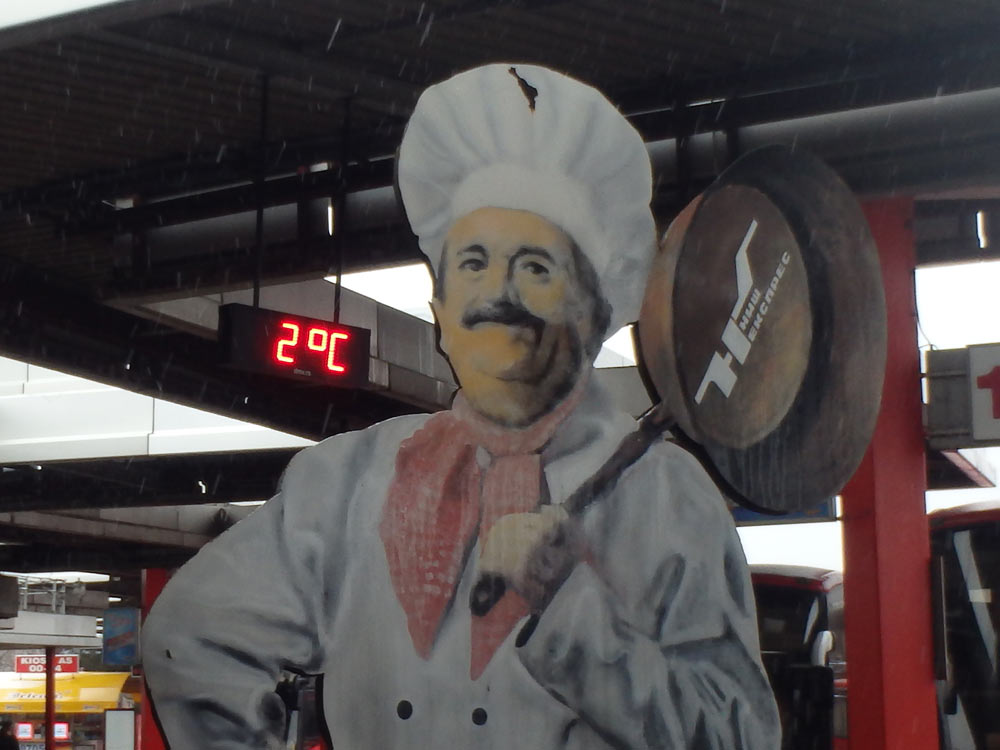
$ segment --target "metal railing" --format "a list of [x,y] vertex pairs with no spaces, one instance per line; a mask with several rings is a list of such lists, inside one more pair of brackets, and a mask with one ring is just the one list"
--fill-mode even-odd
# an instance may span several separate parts
[[58,579],[39,578],[28,576],[18,576],[19,610],[25,610],[47,612],[58,614],[66,614],[67,597],[77,593],[83,584],[73,583]]

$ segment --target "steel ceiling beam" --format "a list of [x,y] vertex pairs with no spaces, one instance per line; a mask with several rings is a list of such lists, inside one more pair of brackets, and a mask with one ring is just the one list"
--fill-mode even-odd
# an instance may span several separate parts
[[324,88],[340,92],[340,97],[351,97],[354,102],[372,111],[393,117],[405,117],[412,108],[423,86],[374,73],[362,63],[338,54],[305,55],[295,48],[276,46],[271,38],[261,37],[231,28],[221,29],[212,28],[203,22],[187,23],[183,18],[163,17],[144,24],[119,27],[116,31],[164,46],[238,66],[305,82],[314,81]]
[[435,23],[445,23],[455,20],[462,20],[491,11],[515,8],[532,11],[567,3],[570,0],[465,0],[451,3],[436,10],[428,8],[423,4],[414,11],[407,11],[398,18],[371,26],[348,27],[337,34],[337,39],[340,43],[357,41],[374,36],[401,30],[417,30],[423,33],[423,29]]
[[275,493],[279,477],[297,449],[281,449],[230,453],[212,453],[46,463],[37,465],[5,466],[0,473],[0,512],[70,510],[97,508],[127,508],[225,503],[268,499]]
[[90,516],[83,515],[86,511],[75,511],[73,515],[67,513],[24,511],[0,514],[0,521],[7,531],[43,532],[51,539],[59,538],[71,544],[80,539],[92,543],[98,540],[103,543],[161,546],[196,550],[237,521],[224,507],[198,506],[193,508],[169,508],[174,515],[170,518],[152,514],[150,508],[137,513],[133,510],[130,515],[109,515],[112,511],[94,509]]
[[[183,259],[152,262],[149,268],[140,272],[120,270],[114,283],[98,291],[102,298],[111,301],[119,299],[133,300],[188,296],[194,291],[205,294],[248,287],[253,278],[255,261],[246,248],[233,248],[228,251],[193,255]],[[405,225],[398,221],[381,228],[349,232],[345,242],[344,273],[422,260],[416,241]],[[329,238],[320,240],[292,241],[265,245],[261,276],[269,282],[322,278],[333,273],[333,259]]]
[[[869,48],[848,50],[841,54],[810,55],[797,63],[785,61],[771,67],[732,70],[720,75],[700,78],[673,76],[621,90],[616,100],[647,140],[674,137],[681,128],[696,133],[922,99],[1000,86],[1000,53],[992,29],[976,28],[942,33],[915,43],[909,41]],[[675,111],[674,102],[682,103],[684,111]]]
[[[147,200],[237,185],[251,181],[260,154],[255,144],[234,144],[222,153],[217,150],[196,152],[179,157],[172,156],[122,168],[98,170],[66,179],[53,180],[0,193],[0,211],[43,213],[52,217],[62,226],[72,229],[82,229],[107,220],[114,212],[108,204],[121,197],[138,195]],[[289,175],[306,166],[323,162],[338,162],[340,157],[340,140],[331,134],[311,139],[272,142],[265,145],[263,158],[269,166],[269,175],[284,179],[290,202],[298,191]],[[371,154],[392,154],[402,133],[401,125],[383,138],[357,138],[361,145],[352,156],[346,176],[355,190],[390,184],[393,177],[394,161],[391,157],[369,158]]]
[[[86,34],[89,39],[110,45],[138,51],[165,59],[204,67],[215,70],[224,70],[249,78],[259,75],[261,71],[259,66],[236,62],[192,51],[175,45],[163,44],[129,34],[106,29],[99,29]],[[312,81],[300,79],[296,77],[272,73],[270,79],[272,84],[285,90],[315,97],[319,96],[335,101],[346,96],[344,91],[324,86]]]
[[45,541],[44,536],[24,546],[0,546],[0,568],[13,572],[32,573],[64,571],[82,571],[104,573],[124,572],[128,573],[147,568],[177,568],[192,557],[196,550],[173,548],[147,547],[124,547],[120,545],[86,546],[73,546]]
[[145,508],[141,509],[94,509],[60,513],[28,511],[0,513],[0,569],[21,572],[64,571],[69,570],[130,573],[149,567],[176,567],[182,564],[207,542],[253,511],[251,507],[215,504],[202,506]]

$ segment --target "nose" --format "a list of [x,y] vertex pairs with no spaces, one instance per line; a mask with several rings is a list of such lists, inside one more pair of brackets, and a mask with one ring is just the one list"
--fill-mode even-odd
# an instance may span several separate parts
[[520,303],[520,291],[511,272],[499,264],[495,264],[489,268],[481,288],[483,295],[483,301],[488,303],[499,302],[508,302],[514,304]]

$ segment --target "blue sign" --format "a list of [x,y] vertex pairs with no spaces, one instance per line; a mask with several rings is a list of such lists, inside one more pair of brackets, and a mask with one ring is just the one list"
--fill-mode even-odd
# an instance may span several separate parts
[[123,607],[106,609],[103,618],[103,662],[108,665],[134,665],[139,663],[139,640],[140,612],[139,608]]
[[818,522],[837,521],[835,498],[831,498],[823,503],[811,509],[781,514],[770,514],[758,513],[738,506],[731,509],[734,520],[737,526]]

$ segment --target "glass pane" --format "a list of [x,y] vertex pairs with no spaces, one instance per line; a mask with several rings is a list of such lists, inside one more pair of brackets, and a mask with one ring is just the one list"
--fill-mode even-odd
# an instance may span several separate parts
[[755,589],[761,646],[762,651],[796,651],[806,648],[811,640],[819,615],[820,604],[818,595],[814,592],[802,589],[772,586],[757,586]]
[[956,531],[953,535],[950,553],[947,557],[946,592],[947,637],[960,713],[965,717],[977,748],[993,747],[1000,738],[1000,685],[998,681],[998,628],[1000,624],[1000,608],[997,600],[1000,593],[1000,524],[992,523],[971,529]]

